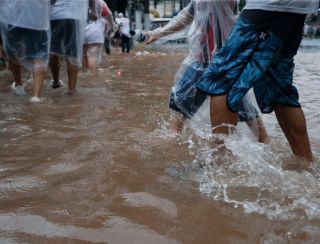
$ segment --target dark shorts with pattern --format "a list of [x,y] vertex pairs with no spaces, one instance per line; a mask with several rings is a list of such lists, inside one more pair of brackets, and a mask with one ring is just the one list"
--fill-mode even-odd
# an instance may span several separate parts
[[217,96],[227,94],[227,100],[228,106],[231,111],[239,111],[241,106],[241,102],[246,93],[253,87],[258,104],[263,113],[269,113],[273,111],[275,105],[283,105],[295,107],[300,107],[298,92],[293,83],[294,59],[301,41],[304,22],[306,16],[301,14],[265,11],[261,10],[245,10],[237,21],[226,42],[222,49],[216,54],[212,62],[202,77],[197,85],[198,89],[212,96]]
[[4,37],[7,39],[3,42],[5,53],[8,59],[13,60],[31,60],[35,59],[40,60],[47,60],[48,54],[49,36],[47,31],[30,29],[8,25],[4,27],[3,31]]
[[[170,95],[169,102],[169,108],[170,108],[182,114],[187,118],[191,119],[201,106],[209,95],[196,88],[197,83],[203,74],[205,69],[203,68],[201,64],[193,64],[193,66],[188,67],[183,76],[175,85],[172,90]],[[254,119],[259,116],[257,111],[254,106],[245,100],[240,104],[239,115],[239,121],[249,121]]]
[[77,58],[78,54],[78,49],[77,40],[78,36],[77,33],[80,27],[80,22],[79,20],[71,19],[59,19],[57,20],[51,20],[51,53],[60,55],[73,58]]

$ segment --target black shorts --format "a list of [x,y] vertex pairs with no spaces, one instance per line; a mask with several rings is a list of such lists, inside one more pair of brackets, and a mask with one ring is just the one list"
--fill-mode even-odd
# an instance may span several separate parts
[[18,60],[22,59],[26,60],[27,59],[31,59],[46,60],[48,56],[48,49],[49,41],[48,32],[44,30],[38,30],[30,29],[9,25],[4,27],[4,31],[3,32],[5,40],[3,44],[4,44],[4,48],[6,55],[9,59]]
[[78,49],[77,40],[78,36],[77,34],[80,27],[80,21],[73,19],[60,19],[56,20],[51,20],[51,53],[69,57],[73,58],[77,58],[78,54]]
[[296,54],[301,42],[303,35],[303,29],[306,16],[305,14],[292,13],[286,12],[280,12],[260,10],[245,10],[241,13],[241,17],[249,21],[255,25],[260,30],[264,32],[271,32],[280,39],[281,39],[284,45],[282,51],[283,54]]

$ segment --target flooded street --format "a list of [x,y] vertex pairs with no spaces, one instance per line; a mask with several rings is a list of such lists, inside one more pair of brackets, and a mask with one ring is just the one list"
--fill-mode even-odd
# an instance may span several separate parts
[[[84,73],[80,74],[77,93],[73,96],[65,95],[66,86],[52,91],[49,82],[45,84],[42,103],[36,104],[29,103],[29,97],[18,97],[10,91],[12,76],[8,73],[0,73],[0,243],[101,243],[120,244],[181,243],[188,244],[235,243],[239,244],[258,243],[268,244],[297,243],[320,243],[320,176],[313,173],[284,170],[282,165],[298,159],[292,157],[288,144],[276,122],[274,114],[263,116],[272,141],[270,145],[259,144],[252,137],[245,126],[240,124],[237,132],[228,139],[226,144],[237,160],[226,160],[225,164],[215,164],[210,145],[210,127],[207,104],[202,108],[193,121],[189,121],[181,135],[172,136],[168,129],[169,112],[167,102],[174,75],[184,55],[184,49],[152,50],[147,53],[132,52],[128,56],[116,50],[109,56],[105,56],[98,78],[93,78]],[[320,81],[319,62],[320,52],[319,48],[302,48],[297,56],[295,77],[308,123],[310,138],[318,167],[320,163],[320,102],[319,89]],[[30,84],[26,87],[30,95],[32,88]]]

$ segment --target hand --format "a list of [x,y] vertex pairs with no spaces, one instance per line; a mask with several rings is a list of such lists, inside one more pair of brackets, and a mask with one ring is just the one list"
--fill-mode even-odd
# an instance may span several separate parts
[[156,33],[148,32],[145,34],[149,36],[149,38],[146,42],[147,45],[152,43],[156,41],[161,38],[161,37],[160,33]]
[[112,28],[108,31],[107,36],[110,41],[114,36],[116,32],[114,28]]
[[98,19],[97,16],[91,13],[89,15],[89,19],[92,21],[96,21]]

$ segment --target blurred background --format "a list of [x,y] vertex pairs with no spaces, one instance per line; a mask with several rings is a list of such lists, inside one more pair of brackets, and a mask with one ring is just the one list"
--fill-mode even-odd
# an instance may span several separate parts
[[[191,0],[104,0],[112,11],[115,17],[116,17],[118,13],[122,13],[130,19],[131,27],[133,29],[141,29],[148,30],[153,29],[166,24],[171,18],[178,14],[178,12],[188,5]],[[311,38],[320,37],[320,15],[314,15],[316,14],[308,16],[308,17],[304,34],[305,37]],[[239,0],[239,8],[240,10],[245,6],[246,0]],[[320,0],[319,2],[319,8],[320,6]]]

